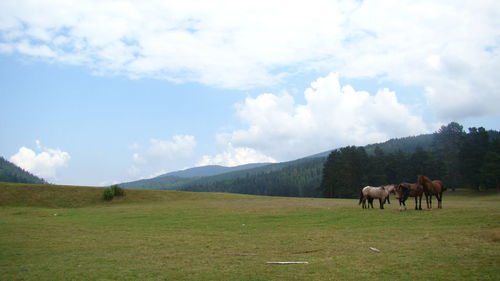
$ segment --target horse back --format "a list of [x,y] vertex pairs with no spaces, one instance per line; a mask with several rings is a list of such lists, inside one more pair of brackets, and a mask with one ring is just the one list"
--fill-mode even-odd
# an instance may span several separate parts
[[408,187],[410,191],[409,196],[412,197],[420,196],[422,195],[424,191],[423,186],[416,183],[414,184],[408,184]]
[[383,187],[376,187],[368,186],[363,189],[363,194],[367,195],[371,197],[378,198],[384,198],[388,196],[389,194],[389,192]]
[[421,185],[423,188],[423,192],[425,192],[427,194],[435,194],[440,192],[440,186],[438,185],[434,185],[433,181],[432,181],[427,177],[422,175],[418,175],[417,178],[417,185]]
[[432,183],[433,185],[437,190],[439,192],[446,190],[446,188],[442,181],[438,180],[433,180]]

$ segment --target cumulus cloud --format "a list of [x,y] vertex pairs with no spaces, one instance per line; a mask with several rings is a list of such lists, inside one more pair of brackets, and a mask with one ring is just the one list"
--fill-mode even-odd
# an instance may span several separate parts
[[499,107],[495,107],[500,98],[496,91],[500,86],[497,71],[500,67],[500,1],[426,1],[352,0],[270,1],[258,0],[244,2],[218,0],[208,1],[103,1],[99,0],[79,1],[23,1],[5,0],[0,2],[0,52],[21,54],[58,62],[89,66],[95,74],[107,73],[125,75],[135,78],[150,77],[178,82],[197,82],[212,86],[238,89],[264,85],[276,85],[294,74],[317,70],[323,73],[337,72],[346,77],[377,77],[425,88],[429,105],[439,117],[447,119],[500,113]]
[[497,90],[500,84],[496,71],[500,66],[500,1],[418,1],[364,1],[349,18],[349,32],[343,45],[336,56],[331,57],[322,62],[324,67],[340,61],[341,67],[334,69],[347,77],[371,77],[380,76],[385,79],[409,85],[416,85],[426,89],[427,105],[439,120],[450,120],[475,116],[496,115],[500,114],[500,108],[493,105],[500,103],[500,97]]
[[428,130],[421,117],[411,112],[408,107],[398,102],[396,94],[388,89],[381,89],[373,95],[363,91],[357,91],[349,85],[341,86],[337,74],[331,74],[326,77],[319,78],[304,92],[305,104],[297,104],[292,96],[287,93],[280,95],[268,93],[260,95],[255,98],[247,98],[243,104],[236,105],[237,112],[242,121],[248,125],[247,129],[217,135],[218,142],[222,145],[230,143],[236,147],[248,147],[277,159],[292,159],[334,148],[349,145],[361,145],[388,140],[389,138],[426,133]]
[[214,156],[210,156],[206,155],[198,162],[196,166],[217,165],[226,166],[230,167],[252,163],[272,163],[277,162],[276,160],[259,152],[254,149],[246,147],[239,147],[233,148],[230,144],[227,149],[223,152]]
[[129,169],[130,176],[150,177],[158,175],[170,170],[184,168],[183,166],[188,165],[193,155],[196,144],[195,136],[185,135],[177,135],[172,137],[172,140],[162,140],[153,138],[149,140],[149,145],[144,148],[137,144],[133,144],[130,148],[138,152],[132,153],[132,160],[133,164]]
[[57,172],[60,168],[65,167],[70,159],[70,154],[59,149],[55,149],[42,147],[40,141],[36,141],[38,153],[31,149],[23,146],[19,149],[17,153],[10,157],[10,161],[27,171],[46,179],[56,179]]

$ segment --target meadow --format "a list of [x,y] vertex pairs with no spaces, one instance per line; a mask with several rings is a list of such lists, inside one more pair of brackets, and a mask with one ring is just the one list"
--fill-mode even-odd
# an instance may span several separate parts
[[[415,211],[413,199],[407,201],[408,211],[400,212],[395,198],[384,210],[376,209],[363,210],[354,199],[285,198],[216,193],[196,193],[169,191],[127,189],[125,197],[106,202],[101,199],[103,188],[0,183],[0,280],[500,280],[500,193],[463,190],[445,191],[442,209]],[[309,264],[278,265],[266,263],[279,261],[303,261]],[[378,248],[380,252],[372,251],[370,247]]]

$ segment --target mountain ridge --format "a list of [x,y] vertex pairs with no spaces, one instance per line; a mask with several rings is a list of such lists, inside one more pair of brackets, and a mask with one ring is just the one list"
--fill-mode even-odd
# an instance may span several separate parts
[[229,172],[241,170],[254,168],[268,165],[273,163],[251,163],[247,164],[229,167],[228,166],[214,165],[210,165],[195,167],[177,171],[170,172],[156,177],[160,178],[163,177],[174,176],[183,178],[194,177],[199,177],[212,176]]

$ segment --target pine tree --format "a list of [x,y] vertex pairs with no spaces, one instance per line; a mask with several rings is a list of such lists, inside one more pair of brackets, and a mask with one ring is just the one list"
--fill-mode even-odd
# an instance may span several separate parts
[[452,122],[447,125],[440,128],[435,136],[433,144],[438,157],[443,161],[446,172],[446,174],[444,179],[449,185],[456,186],[461,184],[461,178],[459,166],[459,152],[463,142],[465,134],[463,130],[463,126],[455,122]]
[[483,127],[477,128],[469,128],[469,133],[465,137],[459,155],[459,164],[460,172],[467,186],[478,189],[481,182],[481,168],[484,162],[484,159],[489,147],[489,135]]
[[500,192],[500,139],[495,139],[497,140],[492,141],[489,146],[487,151],[484,157],[484,162],[480,170],[481,178],[481,185],[487,188],[495,188]]

